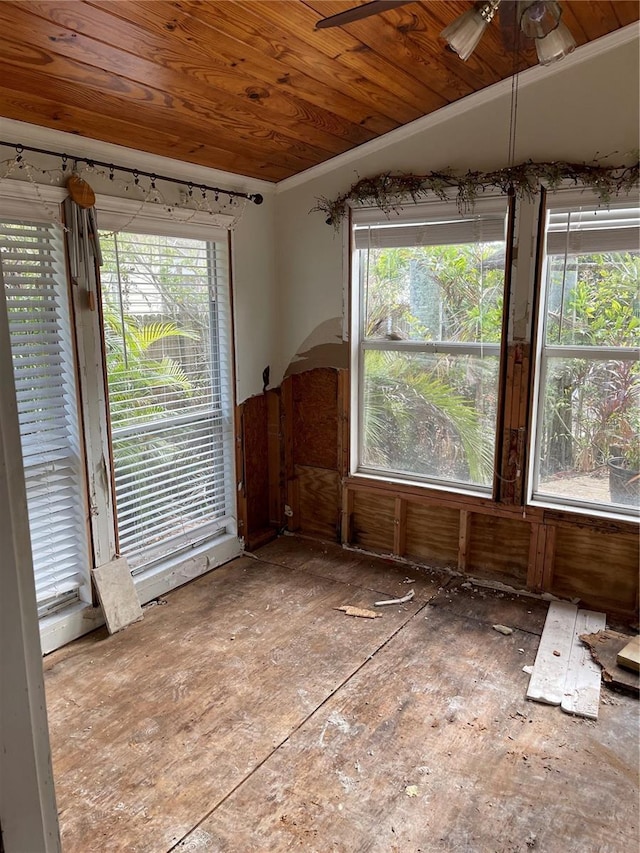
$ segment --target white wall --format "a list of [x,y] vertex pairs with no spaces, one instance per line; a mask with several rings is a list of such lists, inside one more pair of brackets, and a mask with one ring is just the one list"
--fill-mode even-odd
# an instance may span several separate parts
[[[166,175],[189,181],[246,192],[259,192],[265,197],[262,205],[247,204],[242,218],[233,233],[233,272],[236,345],[236,393],[238,403],[262,390],[262,372],[265,366],[275,361],[278,337],[275,271],[274,196],[275,185],[180,162],[93,140],[0,117],[0,139],[34,147],[57,151]],[[118,184],[92,176],[86,176],[94,190],[99,193],[129,197]],[[59,161],[25,152],[24,158],[40,168],[50,169],[59,166]],[[168,184],[158,184],[168,202],[178,200],[179,189]],[[0,162],[13,156],[12,149],[0,147]],[[26,180],[25,174],[11,174]],[[5,171],[0,166],[0,176]]]
[[[360,178],[390,170],[424,172],[448,168],[458,171],[500,169],[508,164],[510,81],[506,81],[386,136],[384,145],[379,140],[278,186],[276,235],[278,254],[281,344],[279,370],[283,374],[296,354],[307,348],[308,339],[317,344],[334,342],[343,303],[343,237],[324,223],[324,215],[310,212],[319,196],[337,197]],[[586,161],[612,154],[610,163],[635,161],[640,143],[638,27],[631,27],[582,48],[553,67],[538,67],[520,75],[515,163],[528,159]],[[336,347],[319,351],[338,354]]]

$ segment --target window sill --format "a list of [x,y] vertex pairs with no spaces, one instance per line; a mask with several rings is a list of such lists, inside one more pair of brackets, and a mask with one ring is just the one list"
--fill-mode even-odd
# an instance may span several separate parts
[[640,522],[640,517],[638,513],[599,509],[597,505],[585,505],[573,504],[553,499],[545,495],[533,495],[528,502],[529,506],[563,513],[569,515],[577,515],[584,518],[595,519],[603,522],[624,523],[637,527]]
[[452,497],[469,498],[492,502],[490,489],[471,486],[467,488],[460,484],[448,484],[422,480],[409,477],[395,476],[379,472],[375,472],[370,469],[359,469],[350,476],[353,481],[365,481],[384,484],[396,488],[407,487],[412,490],[418,489],[425,491],[448,495]]

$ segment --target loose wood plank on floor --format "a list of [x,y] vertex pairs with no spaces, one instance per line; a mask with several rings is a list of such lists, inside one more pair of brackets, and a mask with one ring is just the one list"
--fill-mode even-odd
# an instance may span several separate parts
[[606,628],[606,616],[602,613],[580,609],[577,613],[573,638],[561,707],[567,713],[597,720],[600,700],[601,673],[600,668],[593,659],[589,649],[580,639],[580,635],[594,633]]
[[[533,656],[538,638],[522,631],[505,638],[478,621],[458,617],[443,609],[426,608],[415,617],[216,810],[177,847],[178,853],[279,853],[288,849],[312,853],[481,853],[528,853],[532,848],[547,853],[619,853],[636,848],[637,834],[635,751],[638,738],[633,700],[621,696],[619,705],[604,707],[598,725],[562,715],[551,708],[526,702],[519,645]],[[596,764],[598,769],[584,786],[584,764]]]
[[564,688],[574,634],[577,612],[576,606],[563,602],[550,602],[544,628],[527,692],[527,698],[552,705],[560,705],[563,698]]
[[166,596],[167,604],[145,610],[145,620],[109,638],[102,631],[45,659],[47,697],[56,788],[64,853],[123,851],[131,853],[161,853],[171,848],[260,763],[408,619],[420,606],[413,601],[374,620],[349,619],[333,608],[346,604],[371,608],[376,593],[243,557]]

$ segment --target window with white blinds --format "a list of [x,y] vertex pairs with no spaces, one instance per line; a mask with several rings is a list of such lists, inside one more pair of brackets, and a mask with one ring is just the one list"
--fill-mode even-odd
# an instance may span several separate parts
[[227,243],[155,234],[122,233],[101,235],[104,264],[101,271],[103,314],[115,479],[117,522],[120,552],[127,557],[135,572],[162,558],[223,532],[232,512],[232,440],[228,263]]
[[89,599],[89,557],[84,479],[77,397],[72,327],[65,271],[63,240],[60,225],[44,222],[12,221],[0,220],[0,259],[6,295],[23,455],[37,600],[40,616],[82,597]]

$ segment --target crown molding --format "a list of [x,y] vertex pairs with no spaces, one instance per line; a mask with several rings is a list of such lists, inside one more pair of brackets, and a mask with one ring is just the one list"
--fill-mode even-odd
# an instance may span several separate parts
[[[63,152],[69,155],[110,162],[130,168],[168,175],[187,183],[217,185],[240,192],[270,194],[275,193],[276,183],[214,169],[105,142],[54,129],[6,118],[0,116],[0,140]],[[0,160],[4,159],[3,153],[6,149],[0,145]]]
[[[282,193],[358,161],[368,155],[379,152],[455,118],[510,94],[512,84],[510,77],[437,110],[324,162],[276,183],[276,194]],[[638,40],[640,29],[638,24],[634,23],[584,45],[559,62],[547,66],[537,65],[520,73],[518,86],[520,90],[632,42]]]

